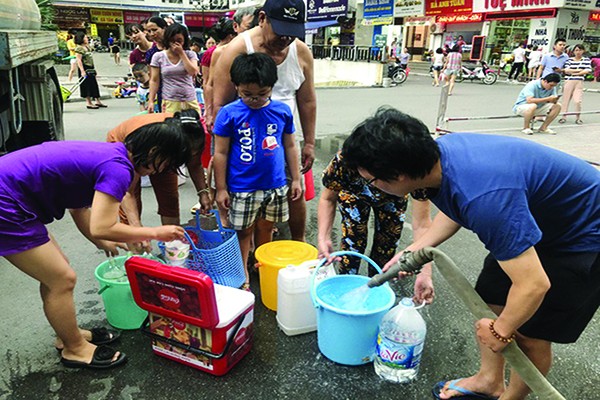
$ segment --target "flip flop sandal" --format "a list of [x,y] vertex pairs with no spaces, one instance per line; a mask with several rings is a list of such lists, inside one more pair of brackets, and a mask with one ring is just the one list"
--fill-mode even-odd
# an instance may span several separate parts
[[95,104],[97,107],[102,108],[107,108],[108,106],[109,105],[101,104]]
[[78,361],[70,360],[61,357],[60,361],[65,367],[70,368],[104,369],[114,368],[127,362],[127,358],[124,353],[120,353],[119,357],[115,361],[111,360],[118,351],[108,346],[98,346],[94,352],[91,362],[87,363]]
[[[109,344],[114,342],[119,339],[121,335],[121,331],[110,330],[104,327],[94,328],[90,329],[92,337],[89,342],[95,345],[99,346]],[[56,347],[57,352],[62,352],[62,348]]]
[[562,118],[558,120],[558,123],[563,124],[567,121],[566,120],[565,118]]
[[92,105],[93,106],[87,105],[86,108],[89,109],[98,109],[99,107],[100,106]]
[[[450,398],[450,400],[498,400],[498,397],[489,396],[485,394],[471,391],[455,385],[459,381],[463,379],[462,378],[449,381],[447,390],[453,390],[462,394]],[[432,393],[435,399],[441,399],[439,396],[444,387],[448,381],[441,381],[436,384],[432,390]]]

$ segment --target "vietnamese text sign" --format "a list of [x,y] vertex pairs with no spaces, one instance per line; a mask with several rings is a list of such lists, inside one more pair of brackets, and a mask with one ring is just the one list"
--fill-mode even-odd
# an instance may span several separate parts
[[474,13],[470,14],[462,14],[446,15],[436,16],[436,22],[443,23],[475,23],[483,21],[483,14],[479,13]]
[[425,0],[396,0],[394,7],[394,16],[397,17],[416,16],[420,16],[424,15],[425,9]]
[[363,17],[366,19],[372,19],[389,17],[393,17],[394,0],[364,0],[364,12]]
[[308,2],[307,17],[307,21],[321,21],[334,20],[340,16],[346,16],[348,11],[348,0],[311,0]]
[[97,9],[90,9],[90,16],[91,22],[99,24],[123,24],[123,15],[122,11],[111,10]]
[[553,8],[559,8],[564,6],[566,0],[472,0],[473,4],[473,12],[495,12],[512,11],[535,10]]
[[473,8],[473,0],[431,0],[426,2],[425,15],[447,15],[460,14],[471,13]]

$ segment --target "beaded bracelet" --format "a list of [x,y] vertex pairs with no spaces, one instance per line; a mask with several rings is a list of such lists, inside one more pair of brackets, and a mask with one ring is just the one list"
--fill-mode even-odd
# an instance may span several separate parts
[[205,188],[197,191],[197,195],[202,195],[200,194],[205,193],[209,194],[209,188]]
[[489,326],[490,331],[495,338],[500,341],[507,344],[511,343],[515,338],[516,337],[514,333],[511,336],[507,338],[502,336],[498,333],[495,331],[494,326],[495,320],[491,320],[493,321],[490,321]]

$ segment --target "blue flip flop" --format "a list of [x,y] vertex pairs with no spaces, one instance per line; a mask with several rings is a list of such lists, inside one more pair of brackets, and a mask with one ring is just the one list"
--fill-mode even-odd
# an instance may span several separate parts
[[[456,380],[449,381],[448,388],[449,390],[453,390],[461,393],[461,395],[452,397],[451,400],[498,400],[498,397],[490,396],[482,393],[474,392],[458,386],[455,384],[463,378],[455,379]],[[442,400],[439,395],[448,381],[441,381],[436,384],[432,390],[432,393],[435,399]]]

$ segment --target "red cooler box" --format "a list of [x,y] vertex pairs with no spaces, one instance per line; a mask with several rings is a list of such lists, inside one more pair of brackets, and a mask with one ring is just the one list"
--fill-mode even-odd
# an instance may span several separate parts
[[139,306],[150,313],[141,331],[152,338],[152,348],[156,354],[215,375],[224,375],[251,349],[253,341],[253,319],[254,295],[249,292],[213,283],[211,279],[203,273],[178,267],[171,267],[149,259],[134,256],[125,263],[134,299]]

